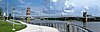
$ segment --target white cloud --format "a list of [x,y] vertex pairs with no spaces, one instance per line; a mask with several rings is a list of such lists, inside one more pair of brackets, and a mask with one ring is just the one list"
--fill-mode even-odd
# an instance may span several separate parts
[[18,7],[23,8],[27,8],[27,6],[25,5],[17,5],[19,6],[15,6]]
[[83,8],[81,12],[83,13],[84,12],[88,12],[85,10]]
[[65,6],[64,9],[66,10],[70,10],[74,8],[75,7],[75,3],[74,2],[70,2],[66,0],[65,4],[64,2]]
[[18,0],[19,2],[24,4],[25,2],[24,1],[26,0]]
[[16,11],[11,11],[14,13],[22,13],[22,11],[14,10]]
[[32,3],[27,3],[27,5],[30,5]]
[[18,0],[19,2],[23,4],[30,5],[32,3],[28,2],[30,3],[25,3],[25,0]]
[[87,9],[85,10],[89,9],[88,6],[84,6],[84,9]]
[[53,2],[57,2],[57,0],[52,0]]
[[64,12],[73,12],[73,10],[64,10]]

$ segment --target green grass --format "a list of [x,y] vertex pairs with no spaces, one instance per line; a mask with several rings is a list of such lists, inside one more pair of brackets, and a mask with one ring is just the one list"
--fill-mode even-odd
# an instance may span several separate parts
[[12,28],[12,23],[11,23],[4,21],[0,20],[0,32],[13,32],[26,28],[26,25],[16,25],[15,23],[15,29],[17,30],[13,31]]
[[22,24],[16,20],[8,20],[10,21],[14,22],[13,21],[17,23],[18,23]]

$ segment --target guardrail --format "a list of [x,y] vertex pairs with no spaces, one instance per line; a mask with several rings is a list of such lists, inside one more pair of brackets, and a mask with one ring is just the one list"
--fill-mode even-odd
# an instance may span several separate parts
[[64,21],[48,21],[44,20],[46,21],[40,21],[42,20],[38,21],[40,20],[35,20],[29,23],[36,25],[45,26],[52,27],[57,29],[61,32],[94,32],[92,31],[78,25],[72,24],[68,24],[68,22]]
[[87,29],[78,25],[73,24],[69,24],[67,25],[68,27],[68,32],[94,32],[92,31]]
[[63,21],[49,21],[45,20],[41,21],[39,20],[35,20],[29,23],[36,25],[45,26],[52,27],[57,29],[61,32],[67,32],[67,22]]

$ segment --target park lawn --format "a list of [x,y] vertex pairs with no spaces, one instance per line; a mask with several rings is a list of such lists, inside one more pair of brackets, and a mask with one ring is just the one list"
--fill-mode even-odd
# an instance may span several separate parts
[[22,24],[23,25],[16,25],[15,23],[15,29],[17,30],[13,31],[12,28],[12,23],[11,23],[4,21],[0,20],[0,32],[13,32],[26,28],[26,25]]

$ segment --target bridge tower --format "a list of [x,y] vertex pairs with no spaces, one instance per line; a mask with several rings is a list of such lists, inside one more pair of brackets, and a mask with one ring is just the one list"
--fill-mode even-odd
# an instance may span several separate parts
[[87,22],[87,11],[83,11],[83,12],[84,21],[82,22]]
[[83,27],[86,28],[88,26],[86,24],[88,20],[87,16],[87,12],[89,8],[87,7],[89,6],[84,6],[83,11]]
[[84,23],[85,22],[87,22],[87,12],[89,8],[87,7],[89,6],[84,6],[83,11],[83,16],[85,19]]
[[30,17],[31,19],[30,14],[30,9],[32,8],[28,7],[27,8],[26,15],[26,19],[29,24],[30,22]]

